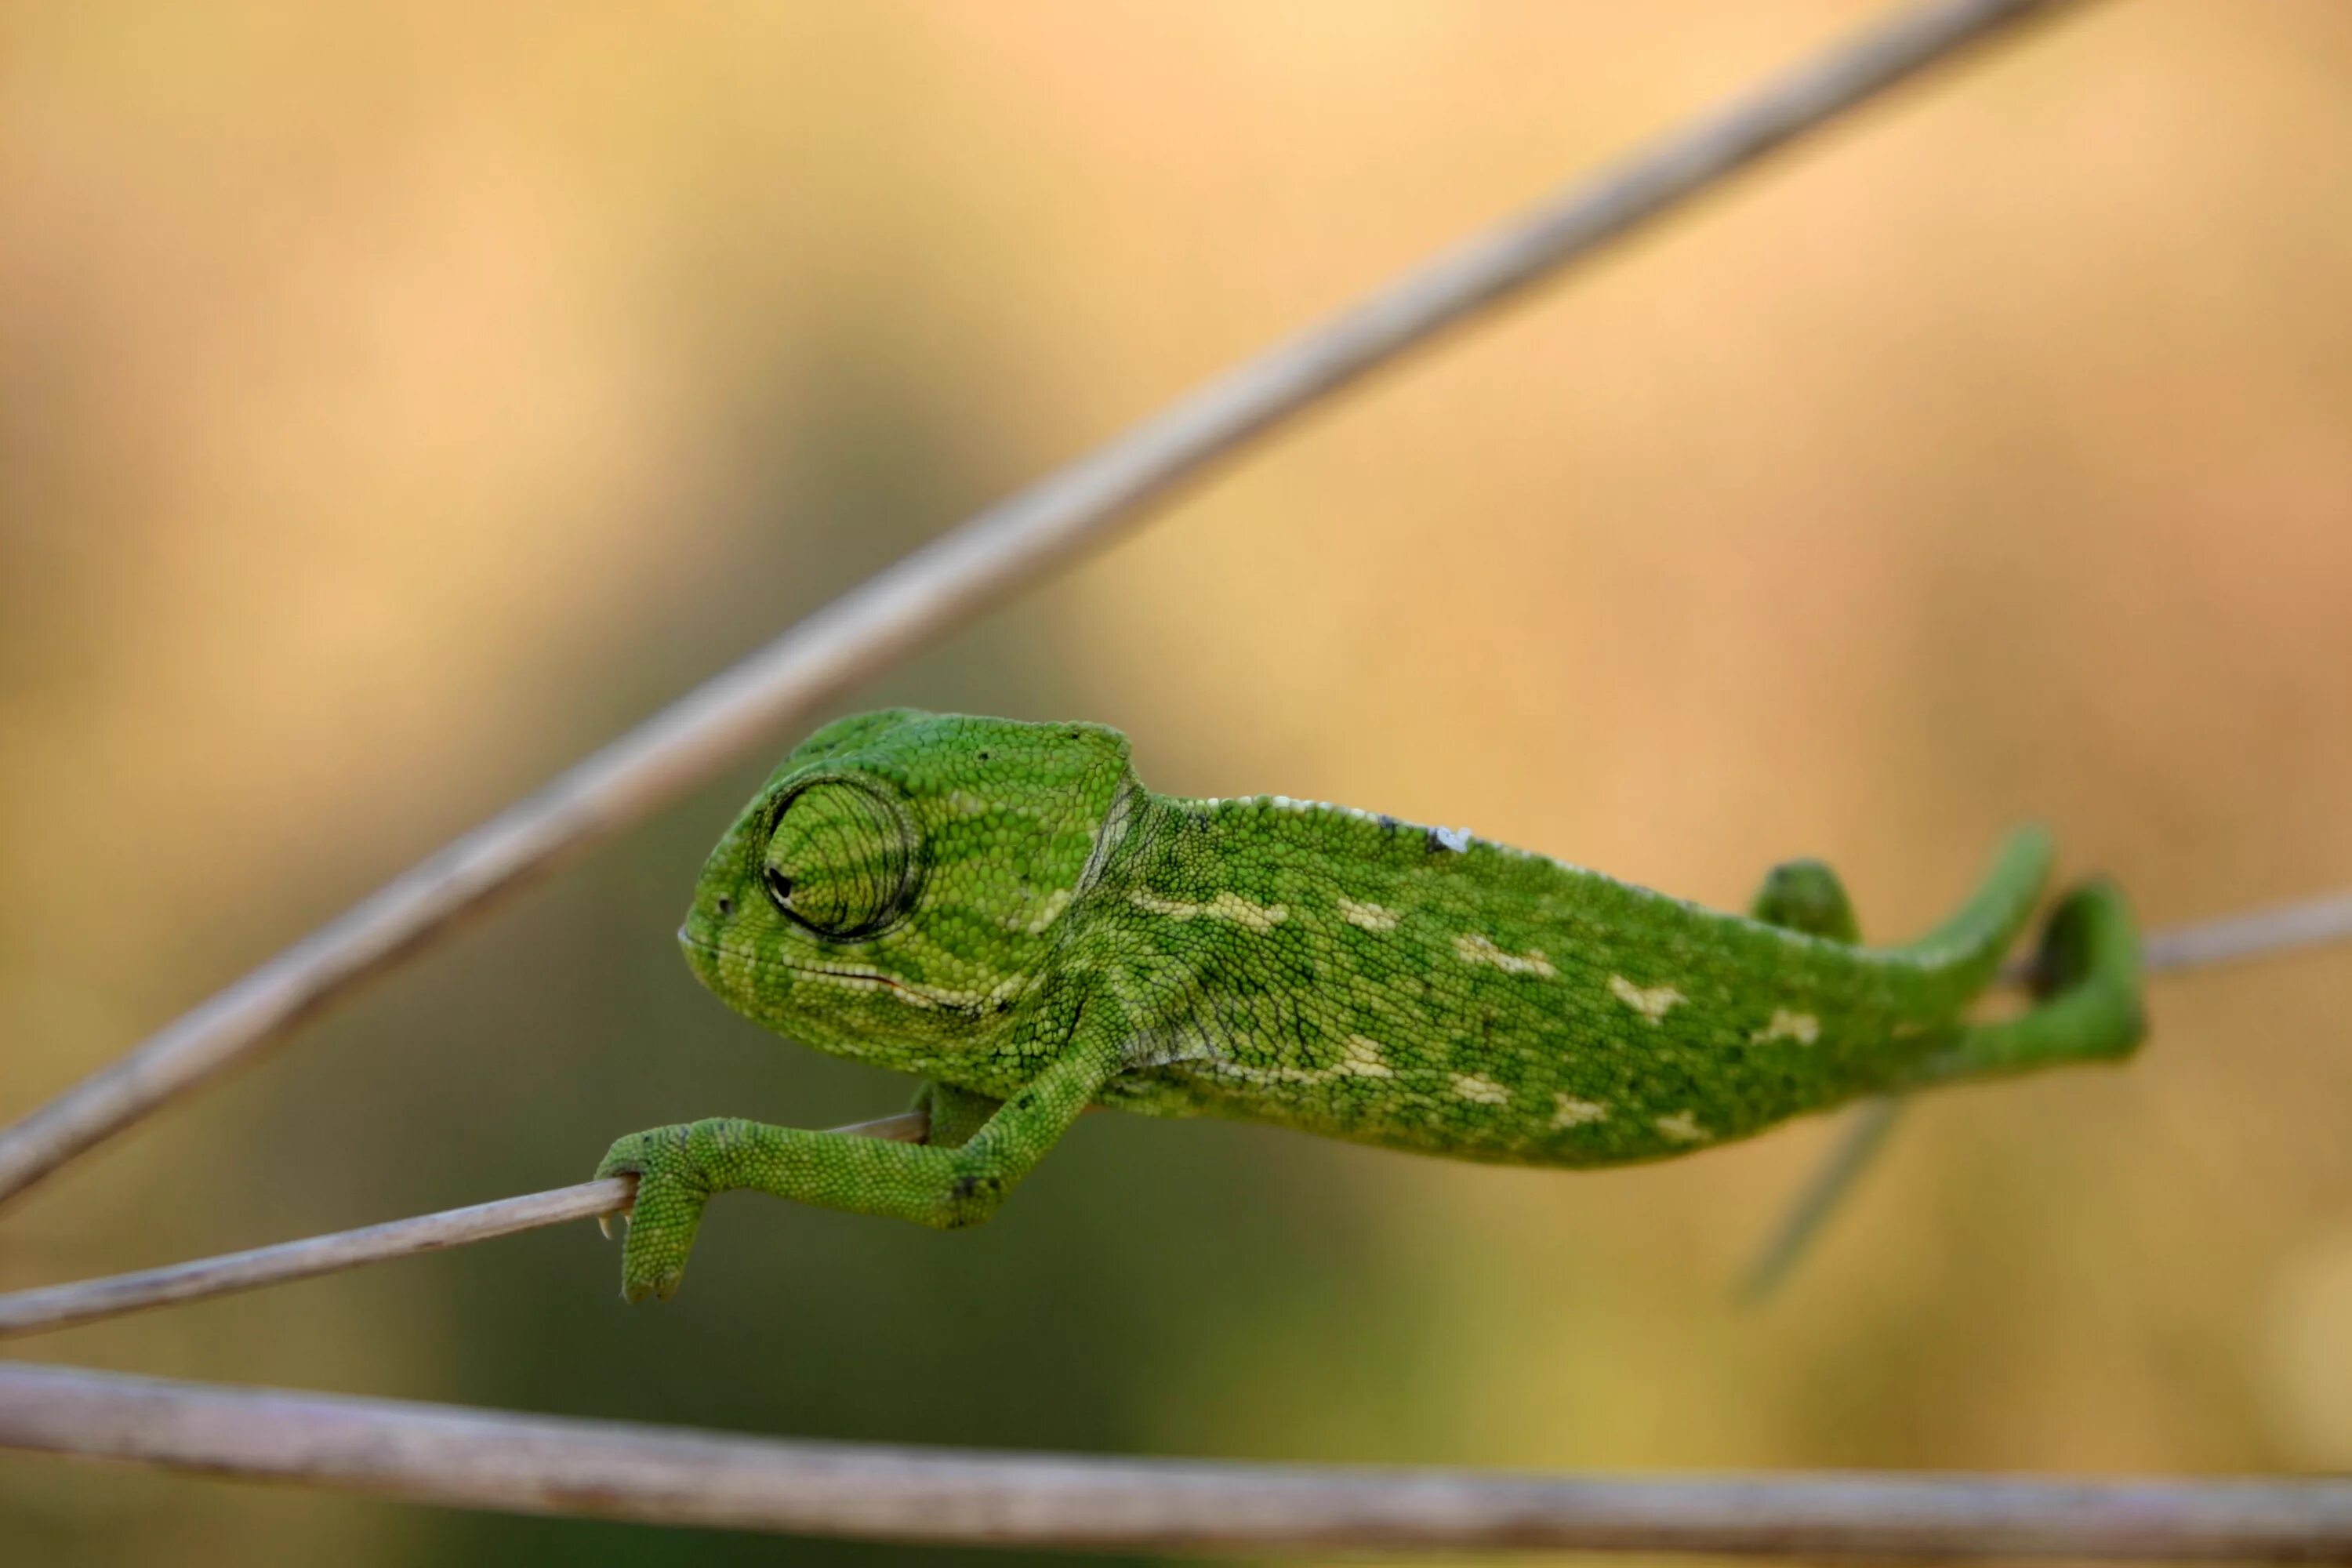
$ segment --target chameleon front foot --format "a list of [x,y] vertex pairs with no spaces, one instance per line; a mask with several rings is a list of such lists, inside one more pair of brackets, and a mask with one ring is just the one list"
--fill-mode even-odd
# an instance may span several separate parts
[[674,1124],[628,1135],[616,1141],[595,1170],[597,1179],[630,1174],[638,1178],[635,1199],[625,1220],[622,1296],[632,1304],[651,1297],[667,1300],[677,1289],[710,1191],[689,1149],[692,1127]]

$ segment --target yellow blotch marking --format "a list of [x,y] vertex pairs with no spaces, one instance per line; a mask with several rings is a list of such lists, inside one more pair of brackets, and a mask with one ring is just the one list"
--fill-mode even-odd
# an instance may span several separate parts
[[1220,892],[1208,901],[1197,903],[1162,898],[1139,889],[1129,896],[1134,906],[1178,921],[1209,918],[1228,921],[1262,933],[1288,917],[1286,905],[1260,905],[1229,891]]
[[1497,1081],[1483,1075],[1454,1075],[1452,1079],[1453,1090],[1460,1098],[1478,1103],[1496,1105],[1507,1103],[1511,1098],[1511,1089]]
[[1601,1121],[1608,1118],[1610,1110],[1604,1105],[1563,1092],[1555,1094],[1556,1110],[1551,1124],[1555,1128],[1567,1128]]
[[1025,987],[1019,976],[1013,976],[999,983],[988,991],[968,990],[909,981],[898,981],[891,984],[891,994],[904,1003],[926,1009],[943,1006],[965,1010],[980,1010],[1016,995]]
[[1532,949],[1524,954],[1516,954],[1502,949],[1483,934],[1473,933],[1455,937],[1454,945],[1458,956],[1466,963],[1492,965],[1507,973],[1530,974],[1546,978],[1555,977],[1557,972],[1543,952]]
[[1212,1068],[1222,1075],[1257,1084],[1320,1084],[1340,1077],[1381,1078],[1394,1077],[1379,1043],[1364,1036],[1349,1036],[1342,1042],[1339,1059],[1328,1067],[1311,1068],[1285,1066],[1265,1068],[1222,1060],[1213,1063]]
[[1655,1118],[1654,1123],[1659,1133],[1671,1141],[1678,1142],[1702,1142],[1709,1140],[1712,1134],[1696,1122],[1692,1111],[1685,1110],[1673,1115]]
[[978,818],[992,813],[1030,816],[1042,815],[1037,805],[988,798],[966,790],[958,789],[950,792],[945,802],[953,814],[963,818]]
[[1338,908],[1342,919],[1350,924],[1371,932],[1384,932],[1393,930],[1401,918],[1397,911],[1371,902],[1360,902],[1342,897],[1338,900]]
[[801,965],[793,967],[794,977],[866,993],[883,992],[900,1003],[923,1010],[948,1007],[969,1011],[979,1010],[1018,994],[1026,987],[1020,976],[1008,977],[988,991],[969,990],[906,980],[873,972]]
[[870,991],[886,988],[889,983],[877,974],[797,965],[793,972],[794,979],[813,981],[856,991]]
[[1069,889],[1057,889],[1040,902],[1036,909],[1027,917],[1013,916],[1004,918],[1002,923],[1009,929],[1034,935],[1043,933],[1066,910],[1073,895]]
[[1752,1033],[1750,1038],[1753,1043],[1766,1043],[1780,1039],[1790,1039],[1809,1047],[1816,1042],[1821,1032],[1818,1017],[1810,1014],[1795,1013],[1786,1009],[1777,1009],[1766,1026]]
[[1654,1025],[1658,1025],[1671,1007],[1687,999],[1671,984],[1644,988],[1637,986],[1622,976],[1612,974],[1607,985],[1612,994]]

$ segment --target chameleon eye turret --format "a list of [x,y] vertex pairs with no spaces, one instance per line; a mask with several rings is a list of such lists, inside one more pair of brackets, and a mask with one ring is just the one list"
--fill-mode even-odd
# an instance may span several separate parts
[[819,778],[793,792],[782,800],[763,852],[760,881],[769,900],[789,920],[826,941],[847,942],[871,939],[898,922],[912,907],[919,866],[918,833],[903,807],[879,787],[855,778]]

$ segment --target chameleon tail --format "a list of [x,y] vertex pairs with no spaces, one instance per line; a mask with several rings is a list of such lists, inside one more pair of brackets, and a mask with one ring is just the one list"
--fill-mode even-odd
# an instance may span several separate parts
[[2118,888],[2103,879],[2071,889],[2046,922],[2028,980],[2037,1005],[2018,1018],[1966,1027],[1953,1045],[1923,1063],[1906,1089],[2003,1076],[2054,1065],[2123,1059],[2136,1051],[2147,1030],[2141,995],[2141,966],[2136,921]]
[[[1908,1089],[2068,1063],[2119,1059],[2134,1052],[2145,1033],[2138,942],[2132,913],[2116,886],[2101,879],[2069,891],[2045,923],[2028,980],[2038,1005],[2020,1017],[1995,1024],[1967,1026],[1950,1047],[1930,1058],[1902,1088]],[[1866,1101],[1747,1273],[1738,1294],[1748,1305],[1762,1301],[1785,1278],[1885,1144],[1905,1101],[1900,1093]],[[1926,948],[1963,925],[1986,899],[1984,893],[1918,948]],[[1989,893],[2021,854],[2015,838],[1985,890]]]
[[2046,883],[2055,850],[2048,830],[2030,824],[2014,831],[1999,849],[1992,866],[1975,892],[1951,916],[1927,934],[1902,947],[1887,950],[1889,955],[1919,967],[1930,984],[1918,1003],[1926,1012],[1947,1018],[1976,999],[1992,981],[2003,959],[2028,921]]

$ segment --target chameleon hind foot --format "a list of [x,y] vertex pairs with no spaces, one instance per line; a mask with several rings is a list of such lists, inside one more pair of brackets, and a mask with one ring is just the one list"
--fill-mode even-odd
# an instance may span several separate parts
[[1750,917],[1764,922],[1840,942],[1859,942],[1859,928],[1848,896],[1834,870],[1817,858],[1801,858],[1780,863],[1769,871],[1751,903]]
[[[1747,1272],[1738,1294],[1750,1306],[1766,1299],[1808,1249],[1820,1230],[1876,1155],[1893,1124],[1897,1100],[1881,1099],[1871,1101],[1832,1159],[1820,1170],[1790,1206]],[[1751,919],[1848,944],[1860,942],[1859,925],[1842,881],[1826,863],[1811,858],[1784,861],[1770,869],[1750,905]]]

